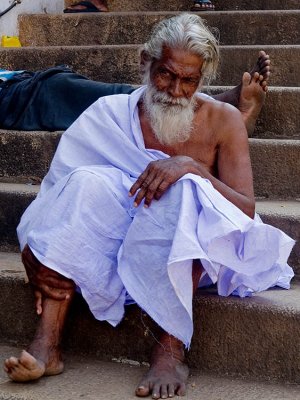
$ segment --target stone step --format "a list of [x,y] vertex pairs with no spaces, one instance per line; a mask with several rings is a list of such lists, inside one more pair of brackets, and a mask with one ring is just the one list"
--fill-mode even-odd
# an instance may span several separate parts
[[[163,0],[158,0],[150,2],[147,0],[109,0],[108,2],[110,11],[160,11],[164,10],[177,11],[188,11],[193,3],[193,0],[171,0],[167,1]],[[286,9],[284,10],[299,9],[300,7],[298,0],[267,0],[269,1],[261,0],[212,0],[217,10],[279,10]],[[76,3],[78,0],[65,0],[65,6]]]
[[[54,377],[43,379],[32,384],[15,384],[7,380],[4,371],[0,371],[0,400],[39,400],[43,398],[49,400],[74,400],[84,398],[91,400],[119,400],[133,400],[135,388],[147,369],[134,360],[118,359],[114,361],[100,361],[96,357],[75,355],[68,352],[66,362],[66,368],[63,374]],[[279,383],[255,381],[215,375],[209,373],[192,370],[188,382],[186,399],[191,400],[198,400],[204,398],[211,400],[255,400],[259,399],[268,400],[296,400],[300,387],[296,385],[290,385]],[[1,345],[0,350],[0,356],[1,360],[20,352],[20,347]]]
[[[295,178],[300,176],[300,140],[294,140],[262,139],[252,138],[250,141],[250,153],[252,162],[254,177],[254,185],[256,196],[266,198],[293,198],[300,197],[300,180]],[[59,139],[60,133],[37,132],[0,131],[0,135],[1,151],[3,155],[0,161],[0,181],[5,182],[34,183],[45,176],[47,172],[57,144]]]
[[[91,13],[47,15],[49,14],[23,15],[19,16],[19,33],[22,46],[53,46],[62,45],[66,46],[140,44],[145,42],[148,38],[154,25],[160,20],[179,13],[171,13],[162,12],[141,12],[127,13],[123,12],[113,13]],[[204,17],[210,26],[218,28],[220,35],[220,43],[226,45],[276,45],[299,44],[300,10],[278,10],[274,11],[226,11],[206,13]]]
[[252,163],[254,179],[254,189],[257,197],[272,198],[295,198],[300,197],[300,180],[296,178],[300,175],[300,141],[296,140],[255,139],[250,139],[250,152]]
[[52,159],[62,133],[56,132],[26,131],[10,131],[0,130],[0,144],[1,148],[0,169],[0,180],[9,180],[10,177],[18,177],[17,181],[27,183],[36,178],[40,178],[44,176],[49,168]]
[[17,251],[19,247],[16,231],[16,228],[24,211],[35,197],[39,189],[38,185],[17,184],[9,183],[11,184],[4,183],[0,183],[0,251]]
[[[290,291],[274,289],[243,299],[233,297],[223,298],[216,295],[215,289],[199,290],[194,298],[194,325],[195,331],[188,358],[190,367],[203,371],[263,379],[270,379],[300,384],[300,337],[299,333],[300,319],[300,284],[295,282]],[[158,332],[148,317],[135,306],[127,307],[124,320],[114,329],[106,323],[95,321],[90,314],[86,305],[78,295],[71,310],[67,325],[63,348],[75,354],[84,356],[91,355],[93,359],[108,360],[114,358],[135,360],[140,362],[148,361],[150,349]],[[0,339],[2,343],[23,346],[32,339],[37,319],[34,310],[32,293],[29,285],[24,282],[24,274],[21,270],[20,261],[12,262],[16,255],[2,254],[0,258],[0,288],[1,292],[0,303]],[[228,397],[215,397],[215,399],[224,399]],[[43,380],[43,384],[47,385],[47,380]],[[229,397],[237,400],[241,397]],[[12,384],[11,388],[19,386]],[[86,368],[85,363],[81,364]]]
[[[298,111],[300,100],[300,88],[296,87],[269,87],[267,98],[257,122],[255,131],[252,137],[262,138],[285,139],[300,139],[300,134],[299,130],[300,124],[300,114]],[[36,148],[36,144],[34,144],[34,140],[41,133],[35,132],[28,132],[22,133],[18,131],[10,131],[6,132],[0,130],[0,147],[2,141],[6,142],[7,138],[6,135],[10,136],[10,140],[14,143],[13,151],[18,153],[26,153],[35,152]],[[228,86],[212,86],[203,88],[203,92],[213,95],[223,92],[232,88]],[[20,148],[18,141],[20,136],[29,135],[33,142],[29,148]],[[51,144],[49,149],[48,135],[44,140],[43,145],[47,153],[51,152],[51,147],[55,144]],[[40,159],[35,168],[39,169],[43,163]],[[2,162],[4,164],[7,153],[3,153]],[[44,161],[48,166],[49,161],[47,155]]]
[[[131,84],[140,84],[138,45],[124,45],[122,46],[69,46],[14,48],[0,48],[0,64],[2,68],[16,70],[20,69],[37,70],[61,64],[66,64],[72,66],[74,70],[87,76],[92,79],[109,82],[125,82]],[[222,86],[235,85],[241,81],[242,72],[251,68],[257,58],[260,48],[270,54],[273,67],[272,86],[284,86],[299,87],[300,77],[300,45],[286,46],[263,46],[221,46],[220,50],[221,56],[221,62],[217,78],[214,84]]]
[[[266,100],[256,125],[255,131],[253,137],[261,138],[286,139],[300,139],[299,133],[300,121],[300,113],[298,112],[300,101],[300,88],[294,87],[271,87],[269,89]],[[230,88],[225,86],[221,87],[212,86],[204,91],[212,95],[223,92]]]
[[[39,185],[4,183],[0,183],[0,251],[16,251],[18,248],[18,242],[16,232],[16,228],[24,211],[30,203],[35,197],[39,189]],[[263,221],[279,228],[285,232],[297,241],[291,254],[289,262],[300,279],[300,200],[265,200],[259,199],[257,203],[256,211],[261,215]]]

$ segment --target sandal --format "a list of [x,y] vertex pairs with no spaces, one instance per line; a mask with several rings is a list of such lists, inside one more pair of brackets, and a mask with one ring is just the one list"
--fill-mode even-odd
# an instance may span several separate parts
[[195,0],[194,3],[195,4],[191,7],[191,11],[212,11],[216,8],[210,0]]
[[[62,11],[65,13],[81,13],[100,12],[105,12],[103,9],[103,11],[98,9],[94,4],[89,1],[80,1],[80,2],[73,4],[67,8]],[[86,8],[81,9],[71,8],[77,6],[82,6]]]

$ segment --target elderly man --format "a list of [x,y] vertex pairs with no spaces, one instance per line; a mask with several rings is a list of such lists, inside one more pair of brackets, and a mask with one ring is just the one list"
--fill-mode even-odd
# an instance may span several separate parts
[[[20,356],[7,359],[4,367],[9,377],[16,381],[27,381],[63,372],[63,365],[59,348],[63,326],[76,286],[80,289],[94,316],[115,326],[123,317],[125,304],[133,300],[160,325],[162,330],[159,342],[153,349],[150,369],[136,389],[137,396],[151,395],[156,399],[185,394],[188,369],[184,361],[184,346],[189,347],[193,331],[192,312],[192,296],[198,285],[217,282],[219,294],[226,296],[232,293],[242,296],[277,285],[288,288],[293,272],[286,262],[294,241],[277,229],[263,224],[256,215],[247,134],[241,114],[233,107],[196,92],[200,86],[215,75],[218,62],[218,50],[216,40],[198,16],[183,14],[159,23],[141,54],[145,85],[130,95],[107,96],[94,103],[63,135],[49,172],[42,183],[40,194],[23,215],[18,231],[25,266],[30,280],[35,289],[37,311],[41,316],[34,341]],[[243,80],[262,97],[265,93],[260,84],[259,74],[255,73],[251,80],[247,73]]]

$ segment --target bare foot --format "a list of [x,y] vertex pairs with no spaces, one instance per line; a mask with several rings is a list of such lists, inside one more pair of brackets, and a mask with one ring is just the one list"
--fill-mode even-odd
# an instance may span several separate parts
[[256,121],[258,117],[265,100],[267,88],[267,86],[262,86],[262,82],[264,81],[264,77],[257,72],[255,72],[252,77],[247,71],[243,75],[239,103],[239,109],[241,113],[249,135],[253,133],[255,126]]
[[[101,12],[108,12],[108,9],[106,0],[88,0],[87,2],[94,6]],[[86,5],[82,5],[78,4],[81,3],[79,2],[76,4],[74,4],[66,8],[66,11],[69,12],[75,11],[81,12],[79,11],[84,11],[88,8],[87,7]]]
[[64,366],[61,360],[61,354],[57,349],[44,346],[37,342],[29,348],[30,353],[24,350],[23,350],[19,358],[11,357],[5,360],[4,365],[4,369],[10,379],[17,382],[24,382],[36,380],[43,376],[57,375],[63,372]]
[[266,88],[266,92],[267,90],[267,83],[270,77],[271,72],[271,68],[270,66],[271,64],[269,55],[265,53],[262,49],[259,53],[259,56],[257,61],[250,72],[252,78],[257,71],[263,78],[260,83],[263,88]]
[[143,378],[136,390],[136,395],[140,397],[145,397],[152,393],[152,399],[165,399],[169,397],[174,397],[175,395],[184,396],[186,392],[186,384],[189,373],[188,367],[184,362],[184,352],[182,343],[173,337],[166,335],[161,341],[162,344],[157,344],[153,349],[150,369]]

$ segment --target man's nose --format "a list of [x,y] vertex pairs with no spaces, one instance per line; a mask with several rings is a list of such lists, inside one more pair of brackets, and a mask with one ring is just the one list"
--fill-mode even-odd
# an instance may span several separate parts
[[177,98],[183,97],[184,95],[182,88],[182,87],[181,83],[179,79],[175,79],[170,82],[169,91],[169,93],[172,97]]

